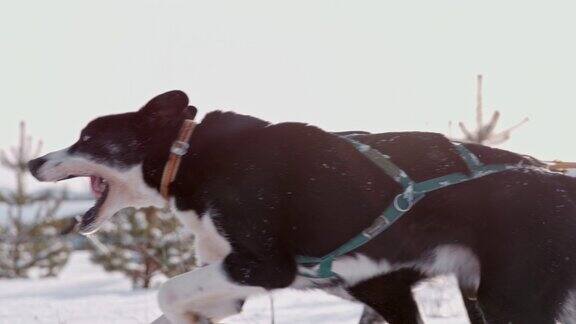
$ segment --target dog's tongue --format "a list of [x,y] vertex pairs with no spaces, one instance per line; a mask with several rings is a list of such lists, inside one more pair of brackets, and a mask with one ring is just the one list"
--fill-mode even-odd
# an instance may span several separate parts
[[95,198],[99,199],[102,195],[106,188],[106,185],[103,178],[95,176],[91,176],[90,178],[90,182],[92,193],[94,194]]

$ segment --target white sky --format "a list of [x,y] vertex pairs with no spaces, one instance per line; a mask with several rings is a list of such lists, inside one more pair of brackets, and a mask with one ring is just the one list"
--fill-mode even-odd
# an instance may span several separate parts
[[[44,139],[46,150],[59,149],[75,141],[82,126],[96,116],[136,109],[154,95],[169,89],[185,89],[193,103],[203,112],[215,109],[228,109],[274,121],[304,121],[331,130],[361,129],[373,131],[420,130],[447,132],[449,120],[474,123],[475,74],[485,74],[485,101],[487,108],[501,109],[503,115],[501,127],[507,127],[529,116],[531,121],[516,132],[505,148],[547,159],[576,160],[576,145],[572,139],[576,125],[576,37],[576,3],[572,1],[418,1],[232,1],[102,0],[92,1],[62,0],[40,1],[1,1],[0,9],[0,149],[16,142],[18,120],[27,120],[31,134]],[[0,173],[0,186],[11,183],[11,179]]]

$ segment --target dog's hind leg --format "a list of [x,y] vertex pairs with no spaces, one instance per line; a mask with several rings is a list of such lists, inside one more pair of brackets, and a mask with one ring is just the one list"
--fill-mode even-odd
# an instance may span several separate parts
[[543,289],[536,288],[528,284],[515,285],[512,278],[507,280],[508,286],[503,278],[499,277],[492,280],[486,280],[482,282],[478,291],[478,301],[487,323],[494,324],[556,324],[556,315],[554,311],[556,298],[551,294],[542,299]]
[[385,322],[381,315],[374,310],[367,306],[365,306],[359,322],[358,324],[384,324]]
[[425,277],[420,272],[410,269],[402,269],[387,274],[378,276],[361,282],[353,286],[348,288],[349,293],[358,300],[366,304],[377,312],[390,324],[416,324],[423,323],[421,318],[415,301],[412,294],[412,286]]
[[[406,289],[410,289],[413,285],[418,276],[414,277],[405,273],[401,272],[399,273],[392,273],[395,275],[388,278],[371,281],[368,284],[379,281],[379,291],[386,293],[385,297],[382,293],[374,298],[380,298],[380,303],[386,303],[386,299],[390,301],[387,307],[380,311],[385,313],[388,319],[398,318],[398,323],[405,323],[404,318],[408,317],[414,312],[419,312],[412,305],[412,295],[406,294]],[[478,301],[464,297],[465,305],[471,324],[483,324],[487,323],[482,312]],[[365,307],[362,315],[359,324],[365,324],[384,323],[384,320],[380,314],[369,307]],[[387,280],[395,281],[391,286],[386,280]],[[400,294],[397,293],[400,286]],[[358,289],[363,287],[355,287]]]
[[463,296],[464,304],[471,324],[486,324],[486,321],[483,313],[480,307],[480,305],[477,299],[469,298],[462,294]]

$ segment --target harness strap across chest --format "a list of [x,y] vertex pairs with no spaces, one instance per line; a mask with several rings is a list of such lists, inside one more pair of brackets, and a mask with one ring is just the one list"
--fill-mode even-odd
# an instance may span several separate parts
[[492,174],[508,170],[522,168],[521,164],[515,165],[499,164],[483,165],[477,156],[460,143],[454,143],[458,153],[465,163],[470,171],[469,175],[459,172],[419,182],[415,182],[401,169],[392,162],[388,156],[369,146],[347,138],[362,153],[402,186],[403,191],[395,197],[390,205],[385,209],[383,213],[374,220],[373,224],[344,244],[323,257],[297,256],[295,261],[300,265],[306,266],[310,271],[300,272],[300,275],[311,278],[324,278],[339,277],[331,270],[335,259],[359,248],[384,231],[413,207],[419,201],[425,197],[427,193]]

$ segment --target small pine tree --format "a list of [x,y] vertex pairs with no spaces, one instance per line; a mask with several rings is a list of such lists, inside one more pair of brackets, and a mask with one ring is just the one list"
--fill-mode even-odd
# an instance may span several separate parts
[[100,229],[97,235],[98,241],[103,244],[93,244],[92,249],[92,260],[101,265],[108,271],[118,271],[123,273],[131,279],[134,288],[149,288],[154,277],[161,275],[169,277],[191,270],[195,265],[192,237],[179,232],[180,225],[178,221],[172,214],[163,212],[154,208],[137,209],[129,208],[122,211]]
[[26,134],[25,125],[22,121],[20,125],[19,144],[10,150],[10,154],[0,150],[0,164],[12,171],[16,179],[14,190],[4,192],[0,198],[5,207],[6,215],[0,215],[0,277],[7,278],[16,278],[27,277],[33,274],[39,276],[56,276],[68,261],[71,249],[69,245],[59,234],[57,222],[54,218],[65,196],[65,192],[34,194],[28,192],[25,185],[28,173],[27,162],[38,156],[41,146],[40,142],[34,144],[32,138]]

